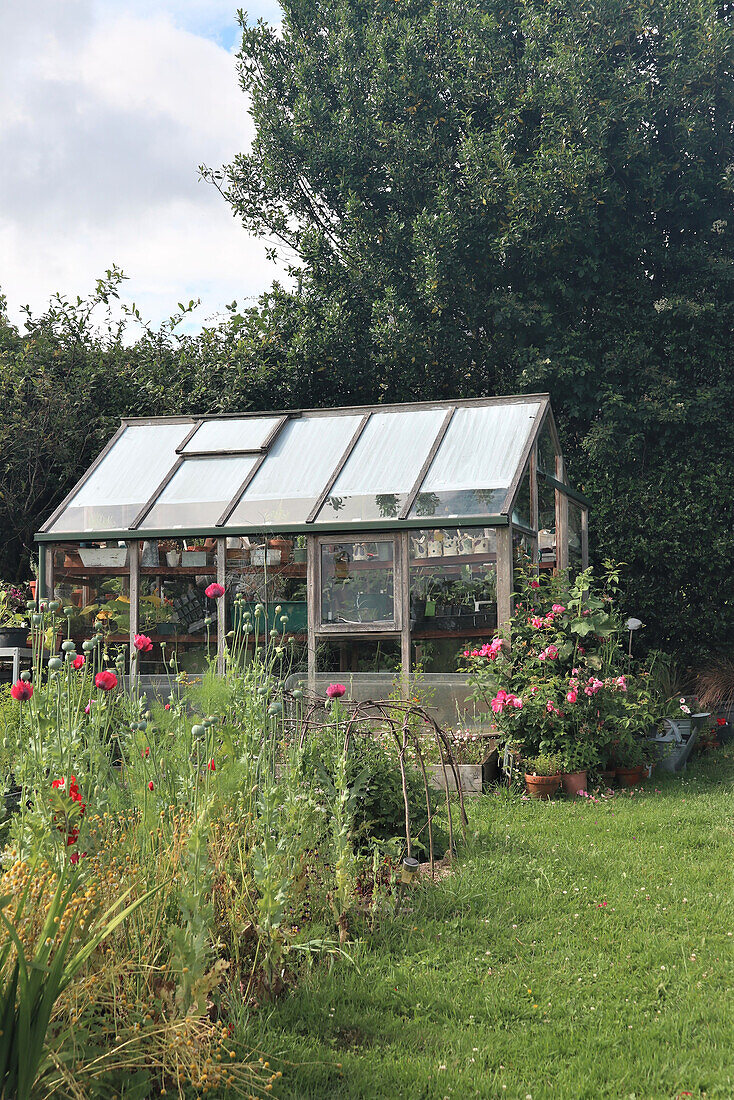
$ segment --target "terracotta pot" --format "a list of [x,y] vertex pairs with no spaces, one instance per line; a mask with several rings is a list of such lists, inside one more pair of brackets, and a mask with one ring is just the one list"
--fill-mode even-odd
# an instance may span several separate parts
[[647,770],[645,766],[640,765],[632,767],[617,767],[616,772],[617,778],[623,786],[630,787],[639,786],[642,782]]
[[550,799],[557,791],[561,783],[561,775],[543,776],[525,774],[525,780],[527,793],[533,798],[538,799]]
[[29,586],[31,594],[31,598],[34,600],[36,599],[38,582],[37,580],[33,580],[29,582]]
[[580,791],[587,789],[587,772],[584,770],[571,773],[563,773],[562,778],[563,789],[568,794],[578,795]]

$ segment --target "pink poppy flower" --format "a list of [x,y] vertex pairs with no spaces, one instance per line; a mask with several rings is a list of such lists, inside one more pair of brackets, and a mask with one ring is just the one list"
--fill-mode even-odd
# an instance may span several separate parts
[[72,662],[72,666],[75,670],[79,670],[85,665],[86,659],[84,655],[78,654]]
[[33,694],[33,687],[31,683],[23,680],[19,680],[11,686],[10,692],[13,699],[20,702],[29,700]]
[[205,595],[212,599],[217,599],[224,595],[225,590],[223,586],[216,582],[212,582],[205,590]]
[[153,644],[151,638],[143,634],[136,634],[133,641],[134,647],[138,652],[149,653],[153,648]]
[[326,690],[326,694],[329,699],[340,698],[345,694],[346,690],[345,685],[334,683],[328,686]]

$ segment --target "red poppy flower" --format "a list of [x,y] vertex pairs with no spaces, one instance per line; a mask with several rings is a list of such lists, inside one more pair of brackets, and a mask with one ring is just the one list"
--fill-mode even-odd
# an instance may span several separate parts
[[225,590],[223,586],[216,582],[212,582],[205,590],[205,595],[212,599],[217,599],[224,595]]
[[154,789],[154,785],[153,781],[149,781],[148,785],[148,789],[151,791],[155,790]]
[[216,770],[215,761],[211,759],[208,765],[208,769],[213,772],[217,771]]
[[31,683],[21,680],[19,680],[11,686],[11,695],[14,700],[23,702],[30,699],[33,694],[33,687]]
[[726,719],[722,718],[718,717],[720,718],[717,718],[717,725],[720,726],[725,726],[727,723]]
[[135,634],[133,643],[134,647],[137,651],[146,653],[152,651],[153,647],[152,639],[144,634]]
[[104,670],[96,674],[94,682],[96,687],[105,691],[109,691],[115,688],[118,683],[118,679],[115,673],[108,670]]
[[84,666],[86,659],[84,655],[78,654],[72,662],[72,666],[75,670],[79,670]]

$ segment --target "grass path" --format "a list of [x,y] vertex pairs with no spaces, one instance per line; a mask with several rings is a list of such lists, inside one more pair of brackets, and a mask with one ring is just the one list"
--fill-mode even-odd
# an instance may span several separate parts
[[653,778],[642,793],[625,793],[597,803],[580,799],[539,804],[500,792],[473,801],[470,808],[471,843],[456,874],[438,885],[416,888],[411,913],[403,914],[354,950],[355,967],[338,962],[329,974],[322,965],[288,995],[251,1018],[247,1034],[285,1074],[276,1091],[281,1100],[357,1098],[415,1100],[454,1097],[652,1100],[685,1097],[734,1098],[734,901],[734,751],[724,750],[691,768],[686,778]]

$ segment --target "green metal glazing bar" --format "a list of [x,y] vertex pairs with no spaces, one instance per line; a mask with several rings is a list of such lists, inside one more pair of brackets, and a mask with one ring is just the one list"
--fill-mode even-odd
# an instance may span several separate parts
[[143,537],[147,540],[168,538],[201,538],[246,535],[262,535],[271,531],[284,534],[298,534],[303,533],[328,535],[350,533],[357,539],[363,531],[380,531],[387,532],[408,529],[433,528],[501,527],[508,526],[508,516],[498,514],[482,517],[428,516],[403,520],[393,521],[383,519],[350,523],[332,523],[324,527],[304,524],[288,524],[276,525],[264,523],[258,526],[251,525],[228,528],[215,527],[167,529],[138,531],[124,530],[114,531],[40,532],[35,535],[36,542],[61,544],[89,540],[112,541]]
[[539,470],[537,475],[544,478],[546,482],[576,502],[586,507],[590,507],[591,503],[590,499],[581,493],[549,474]]

